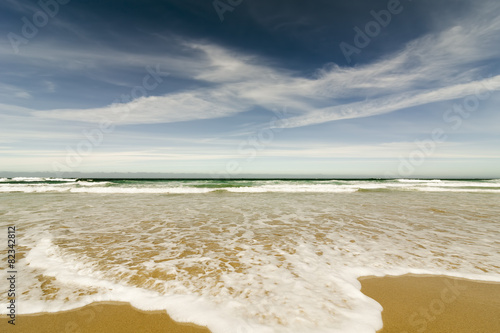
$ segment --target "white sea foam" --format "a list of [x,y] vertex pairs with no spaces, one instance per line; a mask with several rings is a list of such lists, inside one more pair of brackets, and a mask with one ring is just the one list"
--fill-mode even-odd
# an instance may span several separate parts
[[[487,193],[500,193],[500,189],[496,189],[486,188],[482,189],[470,188],[457,188],[437,187],[427,187],[423,188],[415,188],[415,190],[429,192],[466,192]],[[455,187],[451,185],[447,187]],[[457,187],[461,187],[459,186],[454,186]]]
[[70,178],[55,178],[29,177],[16,177],[12,178],[0,178],[0,182],[43,182],[47,181],[54,182],[76,182],[77,180],[78,179]]
[[10,185],[4,186],[6,185],[0,185],[0,192],[16,192],[33,193],[37,192],[41,193],[46,192],[64,192],[68,191],[72,188],[63,185],[65,184],[58,184],[42,185],[38,186],[34,185],[28,186],[30,185]]
[[399,179],[395,181],[323,181],[307,182],[285,181],[254,181],[239,187],[232,185],[224,188],[224,183],[220,183],[218,187],[213,187],[214,183],[210,181],[195,181],[184,183],[173,181],[155,182],[139,181],[131,183],[118,183],[110,181],[79,181],[68,179],[59,179],[60,183],[33,183],[33,178],[25,184],[0,182],[0,192],[69,192],[80,193],[151,194],[155,193],[174,194],[192,194],[197,193],[202,194],[217,191],[223,191],[243,193],[263,193],[267,192],[296,193],[350,193],[362,190],[418,191],[437,192],[467,192],[500,193],[500,185],[497,180],[489,181],[457,181]]
[[[261,299],[261,304],[250,306],[239,301],[215,302],[202,296],[169,294],[165,295],[157,292],[137,287],[133,287],[107,280],[103,275],[92,271],[92,265],[66,254],[62,256],[61,249],[53,245],[50,239],[44,238],[39,241],[23,261],[33,269],[43,272],[44,276],[54,277],[59,283],[76,288],[88,288],[99,289],[99,293],[87,296],[73,302],[65,302],[59,299],[51,302],[35,301],[23,303],[22,313],[53,312],[68,310],[94,302],[107,301],[130,302],[134,307],[144,310],[166,310],[173,319],[182,322],[192,322],[206,326],[215,333],[301,332],[305,330],[312,333],[321,332],[372,332],[381,327],[380,305],[359,292],[359,283],[353,274],[336,277],[332,271],[323,276],[318,267],[309,267],[301,277],[304,281],[293,281],[282,275],[283,271],[269,264],[256,271],[253,277],[251,273],[243,280],[250,287],[255,280],[260,281],[260,286],[267,291],[272,291],[279,302],[282,295],[288,295],[286,302],[298,304],[307,311],[309,306],[315,311],[317,298],[322,291],[310,289],[310,281],[318,282],[318,278],[326,280],[319,283],[336,284],[345,291],[345,297],[353,301],[354,309],[349,309],[332,307],[331,311],[336,310],[339,317],[344,317],[344,323],[340,320],[334,321],[339,327],[335,329],[328,329],[321,326],[330,323],[327,319],[313,312],[309,313],[314,321],[305,324],[300,315],[295,318],[292,313],[279,313],[279,308],[271,307],[275,316],[283,315],[282,320],[287,316],[288,327],[273,327],[248,318],[243,315],[250,308],[252,312],[266,310],[266,302]],[[228,275],[223,278],[228,287],[241,284],[241,277]],[[299,262],[294,265],[305,265],[309,256],[315,256],[309,249],[303,248],[304,261]],[[68,289],[68,294],[61,293],[61,297],[74,297]],[[301,292],[290,295],[289,287]],[[251,293],[260,291],[254,290],[246,297],[255,298]],[[0,313],[6,313],[3,309]],[[353,320],[347,323],[347,319]],[[268,301],[273,302],[272,298]]]
[[11,181],[15,181],[19,182],[24,181],[28,182],[43,181],[45,180],[45,178],[35,177],[15,177],[11,179],[13,180]]
[[357,191],[357,187],[355,186],[324,185],[320,184],[310,185],[300,185],[291,184],[287,185],[263,185],[256,187],[248,187],[226,188],[223,189],[232,192],[262,193],[263,192],[291,192],[289,193],[298,192],[331,192],[329,193],[353,192]]
[[410,183],[441,183],[442,181],[443,180],[437,179],[428,180],[420,179],[397,179],[395,180],[399,182]]
[[[18,264],[22,277],[19,281],[21,313],[65,310],[96,301],[126,301],[143,310],[164,309],[175,319],[206,325],[215,333],[374,332],[382,326],[380,305],[361,293],[358,277],[367,275],[436,274],[500,282],[500,221],[497,194],[431,193],[424,195],[418,191],[406,191],[395,196],[382,192],[354,194],[320,192],[310,195],[282,192],[275,195],[260,193],[244,196],[229,191],[249,188],[228,187],[226,192],[172,196],[156,195],[152,193],[118,196],[101,192],[97,195],[60,194],[31,196],[20,193],[3,196],[1,204],[9,210],[0,223],[17,224],[19,229],[19,243],[28,250]],[[40,276],[56,278],[50,281],[56,291],[48,299],[42,291]],[[113,189],[113,186],[83,187],[72,185],[71,190]],[[263,182],[260,186],[289,186],[284,183]],[[182,187],[176,183],[179,190],[209,190],[213,189]],[[147,184],[146,191],[156,187],[162,190],[161,185]],[[4,290],[6,281],[1,279],[0,290]],[[359,185],[350,183],[350,190]]]
[[69,182],[76,182],[77,180],[78,179],[70,178],[47,178],[44,180],[48,181],[52,181]]
[[[129,302],[132,306],[146,311],[151,310],[166,310],[173,319],[182,322],[196,322],[201,325],[206,325],[215,332],[234,332],[234,327],[242,326],[249,326],[243,320],[231,319],[226,318],[229,308],[213,304],[202,297],[189,295],[163,295],[147,289],[132,287],[115,283],[92,273],[92,265],[86,264],[70,256],[61,256],[59,247],[53,245],[49,238],[44,238],[39,241],[26,257],[25,262],[33,269],[43,271],[44,275],[56,278],[58,282],[78,288],[96,288],[101,291],[97,294],[89,295],[75,302],[65,302],[58,300],[51,302],[30,302],[23,305],[23,313],[54,312],[67,310],[95,302],[114,301]],[[253,325],[259,329],[263,328],[262,332],[270,329],[260,325]],[[66,297],[75,296],[67,293]]]
[[134,194],[163,194],[161,193],[182,194],[207,193],[214,189],[204,188],[196,188],[168,187],[93,187],[91,188],[71,188],[69,192],[78,193],[95,193]]
[[111,182],[105,181],[94,182],[92,181],[77,181],[77,183],[76,184],[80,186],[101,186],[105,185],[112,184]]
[[60,180],[59,179],[60,183],[34,183],[36,184],[28,183],[27,184],[21,183],[8,183],[0,184],[0,192],[15,192],[34,193],[57,192],[67,192],[79,187],[103,186],[109,184],[109,182],[88,182],[82,181],[76,182],[68,182],[65,180]]

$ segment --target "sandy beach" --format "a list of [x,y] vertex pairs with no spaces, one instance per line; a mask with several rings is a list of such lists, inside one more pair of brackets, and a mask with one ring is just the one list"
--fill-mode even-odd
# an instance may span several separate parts
[[[384,308],[382,315],[384,327],[379,333],[400,333],[423,332],[431,333],[454,332],[459,333],[500,332],[500,284],[439,276],[424,276],[406,275],[397,277],[368,277],[360,278],[363,293],[379,302]],[[56,313],[45,313],[17,316],[15,328],[7,323],[7,318],[3,316],[0,324],[1,332],[46,333],[61,332],[70,333],[89,333],[104,332],[108,333],[145,332],[194,333],[210,333],[207,328],[187,323],[176,323],[163,311],[142,311],[134,308],[128,303],[111,302],[93,303],[78,309]]]
[[406,275],[398,277],[375,277],[361,278],[362,292],[380,303],[384,309],[382,313],[384,328],[378,332],[387,333],[405,333],[420,332],[433,333],[452,332],[456,333],[493,332],[500,332],[500,283],[492,283],[438,276],[422,276]]
[[[442,276],[457,275],[487,281],[500,281],[499,252],[500,227],[496,194],[443,191],[450,187],[465,186],[452,181],[443,181],[442,191],[425,193],[390,188],[428,188],[435,182],[379,181],[270,181],[155,181],[133,182],[128,180],[89,186],[63,182],[59,185],[30,182],[40,193],[0,193],[0,203],[7,208],[0,212],[5,227],[16,225],[16,278],[14,284],[6,278],[0,279],[0,291],[15,290],[17,318],[15,329],[0,317],[0,332],[193,332],[196,327],[174,323],[167,317],[204,325],[213,332],[374,333],[385,323],[385,332],[499,332],[500,284],[448,279]],[[433,277],[366,278],[419,271],[435,273]],[[387,186],[387,191],[342,192],[354,186],[365,189],[375,186]],[[61,312],[104,300],[121,301],[97,307]],[[52,192],[67,187],[88,192]],[[194,193],[162,193],[186,188]],[[220,192],[221,187],[244,192]],[[250,192],[272,189],[285,192]],[[326,188],[331,192],[308,192]],[[147,189],[158,193],[133,192]],[[496,187],[496,181],[486,186]],[[151,309],[164,311],[150,313]]]
[[0,0],[0,181],[0,333],[500,333],[500,0],[355,1],[337,0],[132,0],[126,1]]
[[29,315],[21,315],[16,317],[16,326],[8,325],[6,316],[1,316],[0,332],[32,333],[133,333],[141,332],[148,333],[157,333],[161,332],[178,333],[210,333],[209,329],[188,323],[178,323],[174,321],[167,315],[165,311],[143,311],[133,308],[129,303],[109,302],[104,302],[100,303],[95,303],[73,310],[55,313],[44,313]]

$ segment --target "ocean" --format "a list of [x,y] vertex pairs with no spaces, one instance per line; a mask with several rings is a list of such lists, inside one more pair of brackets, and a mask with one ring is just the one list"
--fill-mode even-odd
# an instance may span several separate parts
[[[434,274],[500,282],[500,180],[382,179],[354,180],[191,180],[0,178],[0,233],[2,259],[7,257],[7,226],[16,226],[17,313],[53,312],[71,309],[98,301],[125,301],[142,310],[166,310],[174,320],[206,325],[214,333],[374,332],[382,326],[380,305],[360,292],[359,277],[408,274]],[[9,287],[7,279],[0,278],[2,299]],[[7,272],[7,260],[1,260],[1,272]],[[7,313],[6,306],[1,306],[0,313]]]

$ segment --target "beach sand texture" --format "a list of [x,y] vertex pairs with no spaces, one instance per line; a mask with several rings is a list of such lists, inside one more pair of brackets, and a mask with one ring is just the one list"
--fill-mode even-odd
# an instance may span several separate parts
[[52,313],[44,313],[29,315],[22,315],[17,317],[15,326],[8,324],[5,316],[2,316],[0,326],[0,332],[33,333],[130,333],[157,333],[161,332],[176,333],[210,333],[208,329],[189,323],[178,323],[172,320],[165,311],[142,311],[132,307],[129,303],[111,302],[103,302],[101,303],[94,303],[74,310]]
[[[474,281],[500,282],[500,228],[498,194],[500,181],[389,180],[267,181],[106,181],[49,181],[29,179],[25,181],[4,181],[0,195],[0,227],[16,226],[15,293],[17,324],[15,328],[8,326],[6,318],[0,318],[0,332],[120,332],[175,331],[166,313],[174,320],[205,326],[214,333],[376,333],[385,321],[385,332],[462,332],[497,332],[500,315],[498,284]],[[468,279],[467,288],[447,286],[442,276],[454,276]],[[103,305],[101,312],[86,309],[66,311],[102,301],[122,302]],[[375,276],[400,276],[411,273],[433,277],[366,279]],[[5,300],[12,282],[2,277],[0,287]],[[1,232],[0,243],[7,244],[7,232]],[[1,260],[0,271],[7,272],[6,261]],[[176,326],[182,333],[194,326]],[[132,306],[143,311],[163,311],[154,313],[135,311]],[[0,314],[10,311],[4,306]]]
[[[439,276],[422,276],[407,275],[395,277],[369,277],[361,278],[362,292],[373,298],[383,306],[382,317],[385,325],[378,333],[407,333],[416,332],[439,333],[445,332],[468,333],[500,332],[500,283],[494,283]],[[183,333],[210,333],[208,329],[192,324],[175,322],[163,311],[142,311],[134,308],[126,303],[107,302],[93,304],[74,310],[61,312],[17,316],[17,326],[8,325],[4,315],[0,325],[1,331],[29,333],[34,332],[96,333],[156,332]]]
[[483,282],[439,276],[418,276],[407,275],[399,277],[361,278],[362,292],[380,303],[384,308],[382,315],[384,326],[380,333],[411,333],[415,332],[438,333],[448,332],[461,333],[475,333],[500,332],[500,283]]

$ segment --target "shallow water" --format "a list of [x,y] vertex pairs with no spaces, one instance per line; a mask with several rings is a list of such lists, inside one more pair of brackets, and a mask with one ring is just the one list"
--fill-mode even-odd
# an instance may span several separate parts
[[[405,180],[383,181],[186,181],[122,181],[19,179],[0,181],[0,214],[4,247],[8,225],[16,225],[18,242],[18,305],[21,313],[68,309],[95,301],[111,300],[128,301],[142,309],[166,309],[174,319],[206,325],[214,332],[374,332],[381,327],[380,306],[360,292],[359,276],[413,273],[444,274],[500,282],[500,185],[499,181],[423,181]],[[8,290],[6,280],[1,279],[0,290]]]

